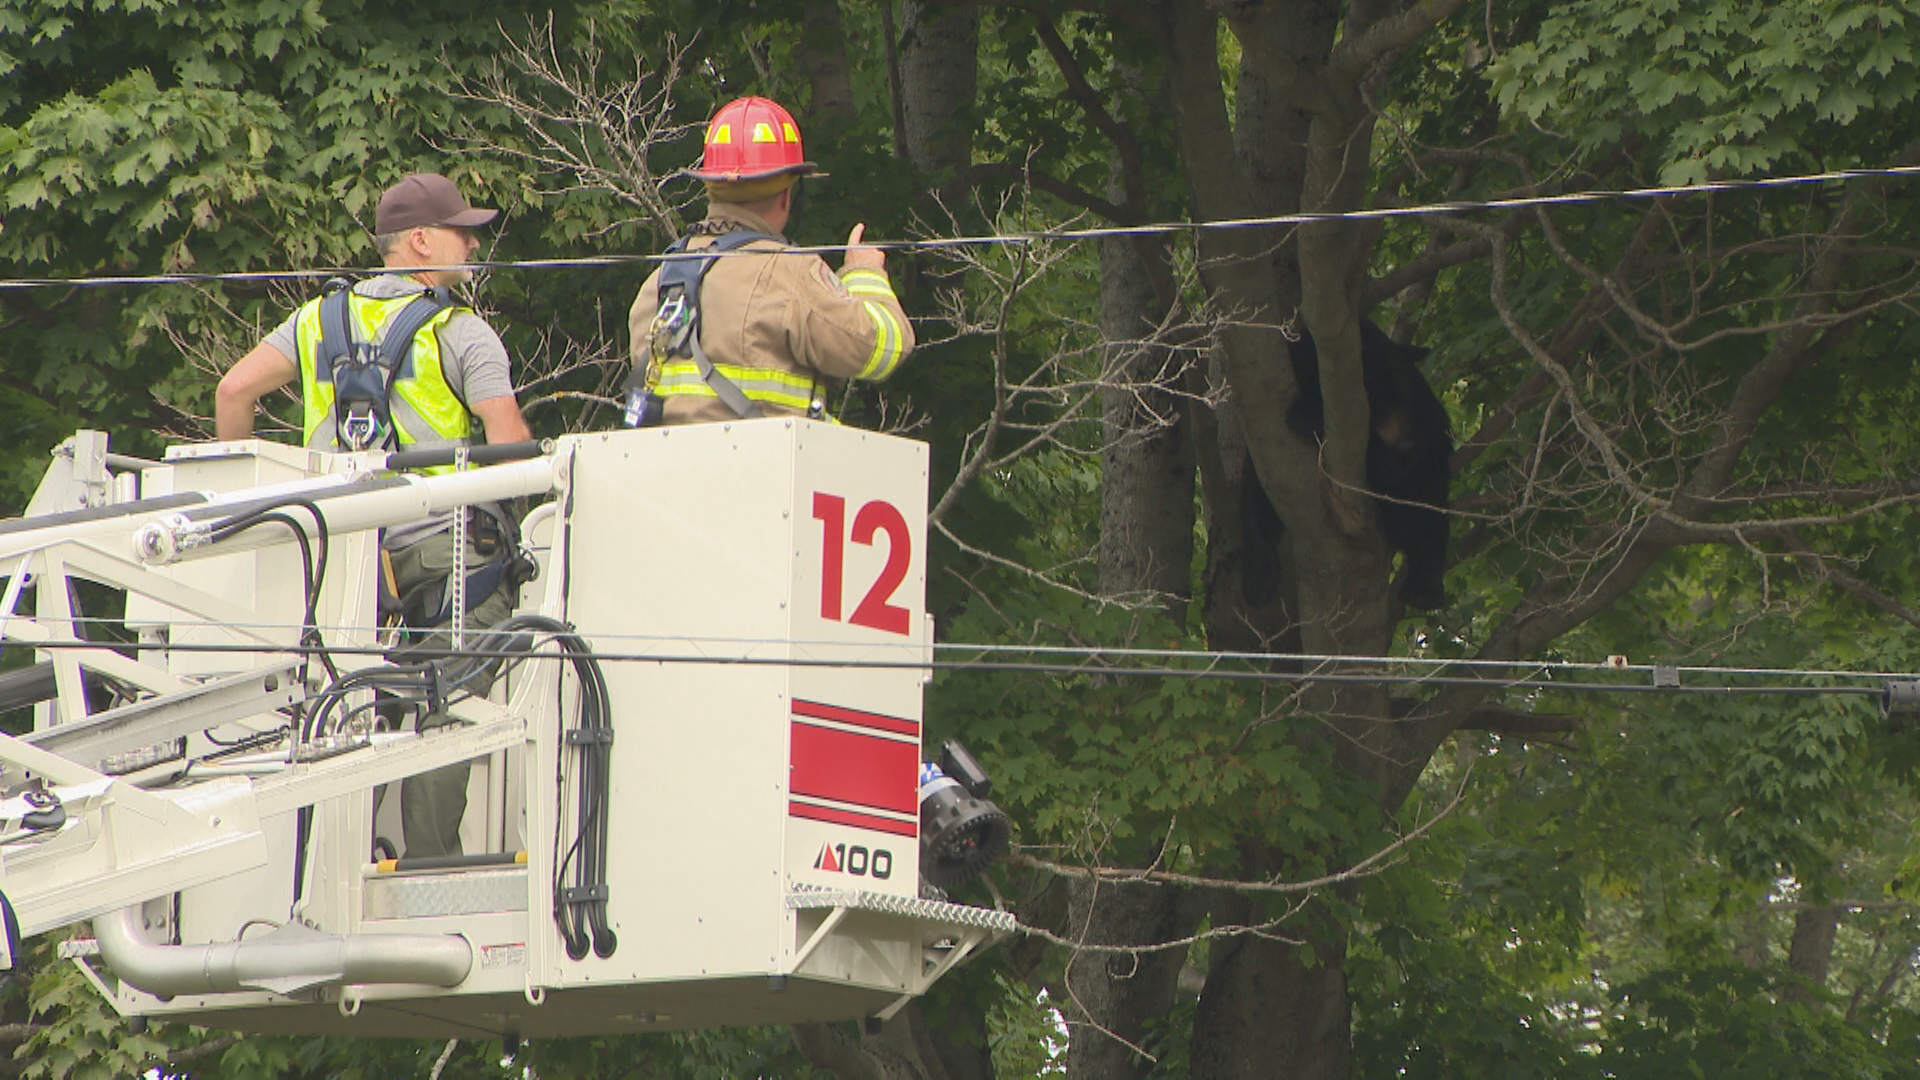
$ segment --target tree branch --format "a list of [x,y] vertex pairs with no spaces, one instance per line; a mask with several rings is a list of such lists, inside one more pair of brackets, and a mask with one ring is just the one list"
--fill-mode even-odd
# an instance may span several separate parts
[[1118,121],[1104,105],[1048,17],[1036,15],[1035,22],[1040,38],[1065,80],[1069,95],[1112,143],[1119,157],[1126,206],[1107,216],[1112,220],[1124,224],[1139,224],[1144,218],[1143,207],[1145,192],[1140,149],[1132,132]]
[[1073,185],[1035,170],[1030,164],[1017,164],[1010,162],[987,162],[970,165],[964,179],[973,187],[984,186],[985,181],[993,179],[1011,179],[1053,196],[1070,205],[1090,211],[1112,221],[1125,223],[1124,218],[1128,211],[1122,207]]
[[1789,543],[1789,549],[1795,556],[1808,563],[1819,578],[1862,601],[1916,627],[1920,627],[1920,611],[1875,588],[1864,581],[1836,567],[1830,559],[1812,550],[1794,529],[1782,529],[1782,537]]
[[174,1052],[167,1057],[167,1064],[177,1065],[214,1056],[241,1042],[242,1035],[228,1035]]
[[1462,803],[1471,771],[1461,780],[1448,802],[1425,821],[1348,868],[1312,879],[1288,882],[1275,880],[1257,882],[1204,877],[1148,868],[1078,867],[1040,859],[1016,851],[1007,857],[1008,864],[1023,866],[1064,877],[1101,881],[1143,882],[1186,887],[1215,889],[1247,895],[1294,895],[1305,894],[1362,879],[1385,869],[1399,852],[1421,838],[1435,825],[1449,816]]
[[[1764,357],[1741,378],[1711,450],[1682,493],[1684,498],[1695,498],[1724,489],[1761,416],[1776,399],[1788,378],[1812,361],[1813,328],[1804,324],[1784,330]],[[1797,320],[1832,311],[1835,290],[1849,259],[1835,244],[1823,245],[1808,276],[1808,283],[1793,308]],[[1868,196],[1879,193],[1883,185],[1864,180],[1847,186],[1835,221],[1825,234],[1831,239],[1850,238],[1864,214]],[[1920,154],[1920,139],[1904,146],[1899,159],[1907,161]]]
[[1540,736],[1566,734],[1578,731],[1582,725],[1581,718],[1566,714],[1540,713],[1494,703],[1486,703],[1471,709],[1457,725],[1459,729],[1479,730],[1536,741],[1559,741],[1540,738]]
[[1492,248],[1490,242],[1483,237],[1442,247],[1404,264],[1379,277],[1369,279],[1363,287],[1359,306],[1366,310],[1416,285],[1429,281],[1443,271],[1487,256]]
[[1370,70],[1391,60],[1464,5],[1464,0],[1420,0],[1406,10],[1378,21],[1352,37],[1344,39],[1335,47],[1328,63],[1327,76],[1330,81],[1359,81]]

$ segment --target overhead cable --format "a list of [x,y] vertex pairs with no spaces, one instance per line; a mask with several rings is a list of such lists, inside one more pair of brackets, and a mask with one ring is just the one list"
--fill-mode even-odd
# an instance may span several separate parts
[[[594,652],[598,662],[706,666],[816,668],[842,670],[905,670],[979,674],[1000,673],[1302,684],[1318,683],[1429,686],[1461,686],[1541,692],[1709,694],[1719,696],[1880,696],[1883,687],[1809,684],[1781,685],[1685,682],[1671,676],[1684,670],[1701,679],[1762,672],[1744,669],[1642,667],[1654,675],[1650,682],[1557,681],[1540,675],[1550,673],[1551,664],[1513,662],[1536,671],[1522,675],[1458,675],[1317,669],[1285,669],[1269,666],[1221,667],[1132,666],[1123,664],[961,660],[885,659],[871,657],[704,655],[670,652]],[[112,645],[114,651],[152,651],[308,655],[322,651],[313,645],[270,646],[259,643],[199,643],[123,642]],[[531,654],[527,648],[413,648],[408,649],[409,659],[423,660],[453,657],[480,659],[527,659]],[[332,655],[385,657],[390,651],[379,646],[326,645]],[[37,641],[31,647],[44,650],[99,650],[104,644],[85,641]],[[1826,672],[1821,676],[1879,680],[1885,676],[1848,672]],[[877,651],[858,644],[836,643],[849,650]],[[1442,666],[1462,666],[1459,661],[1433,661]],[[1328,657],[1328,661],[1350,661],[1356,658]]]
[[[1872,168],[1831,170],[1817,173],[1623,189],[1607,189],[1477,200],[1461,200],[1327,212],[1310,212],[1198,222],[1167,222],[1125,226],[1036,230],[983,235],[894,241],[865,241],[860,245],[898,253],[918,251],[1134,236],[1150,236],[1276,228],[1339,222],[1447,216],[1457,214],[1689,196],[1720,192],[1784,189],[1868,179],[1908,179],[1920,174],[1920,166],[1891,166]],[[54,288],[95,288],[169,284],[259,283],[288,282],[380,273],[380,267],[322,267],[304,269],[0,279],[0,291]],[[822,255],[844,253],[846,245],[793,246],[777,251],[588,256],[569,258],[486,261],[444,266],[408,267],[408,271],[589,269],[746,255]]]
[[[1466,680],[1478,684],[1503,681],[1495,671],[1529,672],[1535,677],[1560,673],[1586,675],[1603,673],[1647,678],[1669,672],[1681,678],[1707,679],[1774,678],[1880,681],[1915,677],[1912,672],[1639,663],[1617,656],[1600,661],[1457,658],[1430,656],[1391,656],[962,642],[934,642],[935,654],[1011,655],[1062,658],[1055,666],[1066,671],[1144,670],[1111,663],[1116,660],[1156,660],[1168,664],[1218,664],[1295,665],[1317,669],[1387,666],[1418,670],[1482,672]],[[884,666],[922,668],[925,643],[852,643],[842,640],[773,637],[697,636],[595,631],[596,642],[638,646],[626,652],[597,655],[653,662],[786,664],[794,661],[776,657],[746,657],[744,649],[854,649],[870,655],[866,661],[832,661],[839,666],[883,666],[872,656],[896,652],[907,659],[885,662]],[[177,618],[170,624],[177,629],[237,631],[282,634],[296,628],[273,622],[240,623]],[[255,643],[200,642],[120,644],[115,647],[201,651],[294,651]],[[119,620],[95,615],[40,619],[36,621],[76,627],[120,625]],[[327,624],[328,634],[371,637],[385,631],[383,627]],[[446,650],[434,655],[517,657],[513,650],[485,652]],[[987,661],[940,661],[946,668],[983,670]],[[379,654],[376,646],[327,648],[330,652]],[[1409,674],[1405,682],[1434,682],[1432,675]],[[75,642],[64,647],[100,647],[97,642]],[[58,642],[35,643],[31,647],[62,647]],[[1541,685],[1562,688],[1571,684],[1552,681]],[[705,655],[680,650],[708,650]],[[734,650],[724,656],[713,650]],[[1196,668],[1171,669],[1190,673]]]

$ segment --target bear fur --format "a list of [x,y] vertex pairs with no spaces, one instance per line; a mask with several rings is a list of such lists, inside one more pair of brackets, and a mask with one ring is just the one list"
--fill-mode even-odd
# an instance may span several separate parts
[[[1395,342],[1371,320],[1361,320],[1361,361],[1371,423],[1366,459],[1366,485],[1376,499],[1384,539],[1403,557],[1400,598],[1408,608],[1431,610],[1446,605],[1444,582],[1449,535],[1450,461],[1454,448],[1449,415],[1418,367],[1430,349]],[[1248,601],[1257,605],[1270,598],[1278,585],[1277,549],[1282,535],[1281,521],[1252,472],[1249,456],[1243,515],[1247,541],[1247,570],[1242,577]],[[1289,342],[1289,356],[1300,391],[1285,420],[1293,433],[1317,446],[1326,434],[1316,346],[1303,329],[1299,340]]]

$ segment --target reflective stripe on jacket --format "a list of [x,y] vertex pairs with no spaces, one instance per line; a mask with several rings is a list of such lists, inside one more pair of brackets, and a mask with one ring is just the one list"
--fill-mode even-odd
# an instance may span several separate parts
[[[472,418],[465,404],[453,393],[444,376],[438,330],[459,308],[447,307],[421,327],[393,382],[388,405],[401,447],[424,447],[466,443],[472,435]],[[321,332],[320,299],[305,304],[297,314],[296,328],[304,417],[304,445],[330,451],[337,448],[334,386],[331,371],[317,369]],[[385,327],[418,293],[389,298],[373,298],[350,292],[347,308],[357,339],[378,342]]]
[[[804,412],[811,408],[817,383],[811,376],[770,369],[715,363],[714,368],[717,373],[734,383],[750,400],[766,405]],[[653,390],[662,397],[688,396],[714,398],[717,394],[707,385],[693,360],[684,360],[661,364],[660,380]]]
[[862,308],[875,327],[877,338],[867,363],[855,377],[875,381],[883,380],[890,376],[912,344],[905,320],[894,316],[900,309],[889,280],[883,272],[869,269],[844,270],[839,276],[847,292],[853,297],[860,298]]
[[[701,348],[717,371],[738,385],[748,398],[773,415],[804,414],[825,393],[825,379],[884,379],[893,374],[914,347],[914,333],[883,271],[856,268],[837,274],[817,255],[778,254],[783,241],[757,241],[718,259],[703,280],[699,299]],[[657,392],[663,399],[663,423],[730,421],[738,417],[707,386],[690,360],[671,358],[662,364]],[[650,363],[651,328],[658,304],[657,273],[640,290],[629,315],[631,360],[638,368]],[[687,249],[695,252],[711,244],[715,235],[734,228],[773,234],[766,220],[733,204],[716,203],[710,208],[704,235],[692,236]]]

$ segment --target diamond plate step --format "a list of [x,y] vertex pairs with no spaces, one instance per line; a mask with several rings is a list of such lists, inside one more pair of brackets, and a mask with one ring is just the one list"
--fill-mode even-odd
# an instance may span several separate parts
[[428,916],[462,915],[527,911],[527,870],[521,867],[434,872],[381,874],[367,878],[363,886],[363,918],[369,920],[395,919]]

